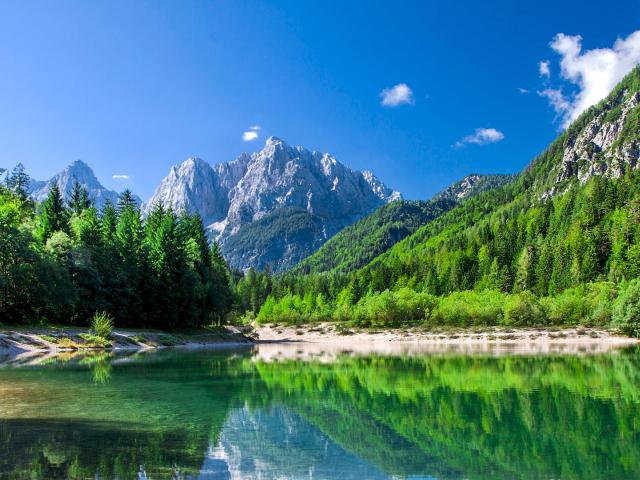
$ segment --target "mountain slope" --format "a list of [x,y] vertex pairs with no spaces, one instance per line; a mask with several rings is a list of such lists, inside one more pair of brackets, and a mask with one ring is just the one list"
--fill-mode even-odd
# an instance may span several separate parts
[[[232,162],[212,166],[199,159],[189,159],[172,169],[145,206],[146,213],[157,203],[179,210],[184,209],[201,214],[211,236],[219,240],[231,266],[235,268],[262,267],[269,263],[277,269],[292,265],[338,231],[387,202],[400,198],[400,194],[391,190],[370,173],[351,170],[330,155],[308,150],[299,146],[294,147],[275,137],[270,137],[260,152],[242,155]],[[300,208],[308,213],[307,226],[319,225],[321,234],[310,240],[309,233],[315,230],[315,226],[305,234],[287,236],[284,244],[281,237],[287,231],[281,215],[271,215],[285,206],[297,209],[297,220],[301,219]],[[248,226],[260,220],[261,228],[268,228],[273,233],[269,242],[254,233],[255,229]],[[232,242],[233,248],[226,247],[227,240],[236,235],[240,236]]]
[[293,273],[317,273],[325,271],[348,272],[362,267],[425,224],[433,220],[456,206],[462,201],[489,189],[497,187],[515,179],[513,175],[484,175],[472,174],[455,183],[428,201],[396,201],[380,207],[372,213],[352,225],[348,226],[326,242],[319,250],[294,267]]
[[[32,181],[29,186],[29,195],[34,201],[41,202],[47,198],[50,188],[56,183],[65,201],[69,201],[75,181],[79,182],[87,190],[89,197],[96,208],[101,209],[108,200],[115,204],[117,203],[119,196],[118,192],[106,189],[97,179],[92,169],[86,163],[81,160],[76,160],[63,171],[46,181]],[[141,203],[139,199],[135,198]]]
[[282,207],[271,212],[256,221],[243,225],[235,234],[228,237],[222,245],[222,252],[226,259],[232,259],[232,264],[238,266],[249,265],[259,270],[264,270],[267,266],[273,271],[279,272],[286,270],[315,251],[325,240],[324,226],[321,218],[310,213],[304,209],[296,207]]
[[[553,294],[582,283],[605,278],[614,281],[637,277],[640,272],[640,231],[637,212],[640,201],[639,162],[640,70],[636,67],[604,101],[588,110],[539,156],[530,165],[515,182],[471,199],[404,240],[357,273],[358,280],[377,290],[394,286],[401,277],[411,277],[413,282],[434,293],[442,293],[473,288],[496,288],[504,290],[532,290],[540,295]],[[418,258],[422,267],[416,268]]]
[[586,111],[512,182],[469,199],[425,225],[357,271],[348,273],[332,272],[304,276],[288,275],[277,278],[271,290],[281,297],[268,297],[257,318],[266,321],[282,318],[298,321],[332,318],[352,320],[361,325],[394,325],[409,321],[456,325],[491,324],[519,325],[584,323],[610,325],[614,318],[628,332],[638,335],[636,298],[640,289],[640,92],[640,67],[636,67],[602,102]]

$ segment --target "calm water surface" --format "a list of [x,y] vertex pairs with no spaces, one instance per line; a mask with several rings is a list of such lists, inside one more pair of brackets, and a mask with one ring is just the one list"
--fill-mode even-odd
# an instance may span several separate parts
[[61,478],[328,479],[640,479],[640,351],[634,349],[598,355],[492,355],[484,354],[376,355],[322,354],[310,359],[287,355],[277,361],[256,351],[167,351],[144,355],[116,356],[58,357],[33,365],[4,364],[0,369],[0,478]]

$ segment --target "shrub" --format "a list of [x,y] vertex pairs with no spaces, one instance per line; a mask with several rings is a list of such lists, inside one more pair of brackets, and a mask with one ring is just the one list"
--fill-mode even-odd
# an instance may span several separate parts
[[485,290],[480,292],[472,291],[468,291],[454,292],[445,297],[442,297],[438,305],[434,310],[429,320],[429,324],[438,325],[465,326],[478,325],[495,325],[502,322],[503,311],[506,295],[496,290]]
[[503,312],[503,325],[528,326],[538,325],[544,322],[545,316],[544,311],[539,301],[531,292],[526,291],[518,294],[509,296],[504,305]]
[[541,302],[546,312],[549,323],[556,325],[572,325],[590,323],[602,325],[610,323],[614,299],[616,295],[616,290],[613,284],[609,282],[597,282],[565,290],[557,296],[542,298]]
[[104,339],[108,339],[112,332],[113,328],[113,319],[108,313],[103,311],[104,312],[96,312],[93,316],[91,320],[91,330],[93,334]]
[[613,323],[620,328],[622,332],[628,335],[636,337],[640,337],[640,279],[634,279],[626,285],[620,294],[614,305],[613,312]]

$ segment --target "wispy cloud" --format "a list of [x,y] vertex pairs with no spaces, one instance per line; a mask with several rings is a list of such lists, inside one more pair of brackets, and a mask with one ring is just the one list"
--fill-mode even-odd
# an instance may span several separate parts
[[248,131],[243,132],[242,137],[243,141],[248,142],[248,141],[252,141],[258,138],[259,136],[259,131],[261,130],[261,126],[257,125],[253,125],[255,126],[250,126]]
[[121,180],[129,180],[130,178],[130,176],[126,174],[113,174],[112,177],[112,179]]
[[546,60],[538,63],[538,66],[539,76],[549,78],[551,74],[550,69],[550,61]]
[[485,145],[498,142],[505,138],[504,134],[500,131],[493,128],[477,128],[473,134],[465,136],[454,145],[455,148],[461,148],[468,144]]
[[561,78],[576,87],[577,91],[566,96],[560,88],[546,89],[537,93],[548,99],[555,111],[562,119],[562,126],[566,128],[574,120],[586,109],[604,99],[620,80],[636,65],[640,62],[640,30],[631,33],[627,38],[618,38],[611,48],[602,48],[582,51],[582,37],[578,35],[573,36],[560,33],[556,35],[550,44],[551,48],[561,56],[560,63],[560,72]]
[[395,107],[406,104],[414,104],[413,92],[409,86],[403,82],[390,88],[385,88],[380,94],[382,106]]

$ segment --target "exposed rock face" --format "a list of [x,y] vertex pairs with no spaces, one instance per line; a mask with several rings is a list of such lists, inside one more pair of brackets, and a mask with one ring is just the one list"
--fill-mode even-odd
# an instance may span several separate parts
[[[263,218],[270,218],[271,213],[283,207],[303,208],[311,218],[306,223],[313,226],[313,232],[320,223],[322,232],[321,243],[345,226],[350,224],[384,203],[400,198],[400,194],[389,189],[370,172],[353,171],[330,155],[308,150],[299,146],[294,147],[275,137],[270,137],[260,152],[242,155],[232,162],[212,166],[200,159],[189,159],[172,169],[145,206],[147,213],[156,202],[178,210],[184,209],[200,214],[212,237],[219,239],[229,263],[235,268],[262,267],[266,262],[289,266],[299,260],[298,256],[310,253],[301,245],[283,245],[280,238],[276,251],[271,252],[268,245],[248,252],[253,246],[235,243],[233,251],[225,248],[226,239],[240,232],[243,227]],[[302,241],[308,234],[291,236],[292,242]],[[287,252],[298,252],[294,257],[283,259]]]
[[501,174],[492,174],[488,175],[480,174],[470,174],[451,185],[441,192],[437,194],[434,198],[439,199],[449,199],[458,202],[463,200],[469,197],[487,190],[501,186],[515,179],[517,175]]
[[623,91],[617,97],[609,102],[602,111],[598,114],[576,135],[570,135],[565,144],[562,161],[557,169],[556,184],[543,194],[543,198],[548,197],[563,189],[561,185],[569,180],[576,179],[583,183],[595,175],[602,175],[612,178],[618,178],[624,175],[627,170],[638,168],[638,160],[640,153],[640,146],[637,139],[638,131],[634,132],[628,139],[622,138],[625,126],[632,115],[637,115],[637,109],[640,102],[640,92],[630,93]]
[[[50,189],[56,183],[64,200],[69,201],[74,184],[77,180],[83,187],[87,189],[89,197],[96,208],[101,209],[108,200],[115,204],[117,203],[119,196],[118,192],[107,189],[101,185],[91,168],[86,163],[81,160],[77,160],[70,165],[63,171],[59,173],[47,181],[32,181],[29,187],[29,194],[32,199],[38,202],[44,201],[47,197]],[[135,198],[141,203],[140,198]]]
[[280,406],[270,409],[235,409],[230,412],[221,431],[217,445],[211,445],[204,461],[202,471],[215,474],[215,478],[224,478],[234,480],[257,480],[270,478],[285,479],[307,479],[325,480],[338,478],[346,480],[365,479],[386,479],[390,477],[374,464],[347,451],[319,429],[299,415]]

